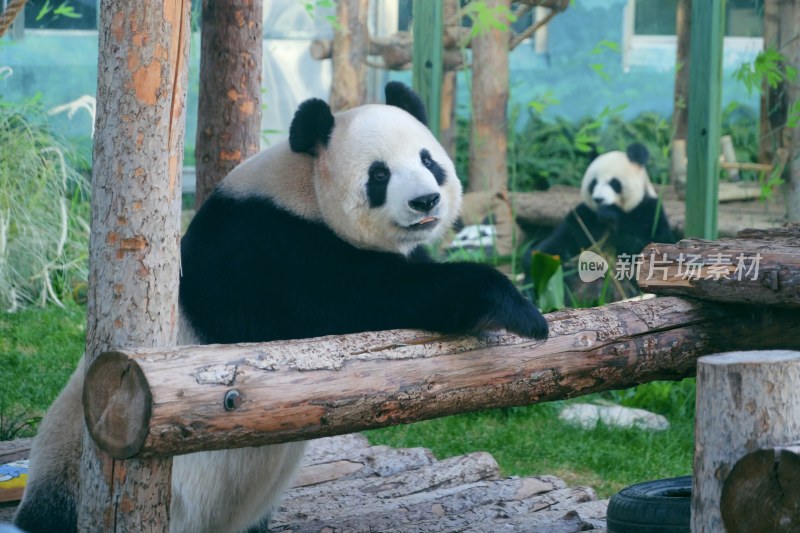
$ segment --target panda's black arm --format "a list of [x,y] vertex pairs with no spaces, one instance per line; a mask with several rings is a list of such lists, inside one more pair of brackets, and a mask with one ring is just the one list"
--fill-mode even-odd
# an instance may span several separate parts
[[398,270],[391,283],[395,304],[388,306],[382,305],[387,320],[408,323],[410,327],[432,330],[448,333],[471,332],[503,328],[533,338],[546,338],[548,330],[547,322],[537,308],[521,295],[506,276],[490,266],[473,263],[415,263]]
[[653,242],[670,243],[674,242],[671,229],[666,214],[656,198],[648,198],[620,220],[618,231],[612,237],[612,241],[618,253],[635,255],[641,253],[645,246]]
[[[540,251],[547,254],[560,256],[563,263],[576,255],[582,250],[593,244],[583,227],[588,229],[592,238],[596,239],[603,234],[606,228],[606,224],[599,220],[595,212],[583,203],[571,210],[568,214],[549,236],[540,242],[533,245],[529,251]],[[526,254],[526,269],[530,264],[530,254]]]

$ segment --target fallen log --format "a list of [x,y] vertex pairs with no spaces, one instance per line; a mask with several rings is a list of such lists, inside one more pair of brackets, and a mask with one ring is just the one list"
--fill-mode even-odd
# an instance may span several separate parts
[[697,239],[685,239],[675,244],[652,244],[643,249],[641,266],[636,274],[641,290],[662,294],[691,296],[714,301],[773,305],[796,308],[800,306],[800,224],[772,230],[747,230],[739,233],[738,238],[713,241]]
[[501,333],[483,336],[444,337],[417,331],[399,330],[257,344],[190,346],[161,350],[152,349],[106,352],[88,369],[84,389],[84,410],[87,427],[101,448],[114,457],[168,455],[317,438],[489,408],[524,405],[626,387],[658,379],[680,379],[694,374],[697,356],[745,348],[800,348],[800,323],[790,311],[764,310],[664,298],[608,305],[600,308],[567,310],[548,314],[551,338],[544,342]]

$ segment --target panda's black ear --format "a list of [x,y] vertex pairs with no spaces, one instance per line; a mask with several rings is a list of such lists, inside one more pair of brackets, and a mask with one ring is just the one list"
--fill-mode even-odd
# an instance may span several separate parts
[[316,155],[317,145],[326,146],[334,127],[334,118],[328,104],[320,99],[312,98],[301,103],[296,112],[290,126],[289,135],[289,142],[291,149],[295,152]]
[[646,147],[639,143],[636,143],[629,145],[626,151],[628,159],[633,163],[637,164],[644,167],[649,159],[649,153]]
[[400,108],[406,111],[416,118],[423,124],[427,126],[427,116],[424,104],[417,94],[410,88],[401,82],[393,81],[388,83],[385,88],[386,104]]

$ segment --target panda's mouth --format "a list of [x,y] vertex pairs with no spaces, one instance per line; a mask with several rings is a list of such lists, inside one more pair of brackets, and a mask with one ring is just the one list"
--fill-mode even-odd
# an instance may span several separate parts
[[434,227],[438,222],[438,218],[430,216],[428,216],[415,223],[411,225],[407,226],[407,229],[413,230],[417,230],[428,229]]

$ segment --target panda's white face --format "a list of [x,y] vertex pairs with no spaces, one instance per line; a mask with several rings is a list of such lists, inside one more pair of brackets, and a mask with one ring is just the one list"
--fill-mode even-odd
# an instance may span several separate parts
[[645,196],[655,197],[656,193],[651,183],[645,168],[639,164],[631,162],[625,152],[619,151],[611,151],[598,156],[588,167],[582,180],[581,193],[582,201],[595,211],[605,207],[617,206],[625,212],[630,212],[640,204]]
[[460,210],[462,190],[452,162],[441,145],[424,125],[405,111],[393,106],[367,105],[336,115],[336,124],[327,145],[321,149],[315,162],[314,183],[318,203],[324,222],[343,239],[358,247],[407,254],[419,245],[436,241],[455,220]]

